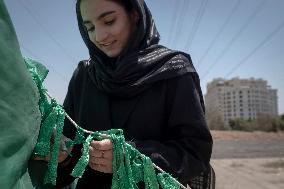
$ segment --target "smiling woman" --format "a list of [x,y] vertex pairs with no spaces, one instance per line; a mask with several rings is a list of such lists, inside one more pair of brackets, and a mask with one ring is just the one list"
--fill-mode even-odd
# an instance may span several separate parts
[[85,27],[88,32],[89,38],[95,45],[109,57],[117,57],[126,47],[131,36],[136,26],[136,23],[138,19],[138,13],[134,9],[130,10],[120,4],[114,1],[94,1],[84,0],[81,4],[80,8],[83,21]]
[[[76,5],[78,24],[82,37],[89,51],[90,58],[80,62],[71,79],[64,103],[64,108],[69,116],[84,129],[91,131],[102,131],[117,128],[123,129],[126,140],[131,142],[140,152],[148,156],[157,165],[175,177],[184,185],[188,184],[192,186],[191,181],[201,175],[206,175],[210,170],[209,162],[212,150],[212,138],[205,121],[203,99],[198,76],[191,61],[190,55],[182,52],[172,50],[158,44],[160,37],[153,20],[149,9],[143,0],[116,1],[112,0],[78,0]],[[113,160],[113,145],[110,139],[99,141],[93,140],[90,144],[88,165],[81,179],[79,179],[76,188],[111,188],[112,184]],[[65,186],[73,180],[70,174],[81,155],[82,146],[74,145],[72,155],[68,157],[64,163],[59,165],[57,181],[57,188]],[[77,129],[66,119],[63,134],[69,138],[74,139]],[[138,188],[148,188],[147,183],[143,183],[141,179],[133,184]],[[207,180],[205,177],[198,188],[202,188]]]

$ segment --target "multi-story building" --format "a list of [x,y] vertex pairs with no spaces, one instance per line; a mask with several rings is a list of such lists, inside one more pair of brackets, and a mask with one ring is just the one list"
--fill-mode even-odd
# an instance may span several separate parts
[[207,84],[207,92],[205,96],[205,100],[206,108],[219,112],[219,115],[221,115],[225,123],[228,123],[230,119],[240,118],[248,120],[257,118],[258,115],[265,115],[278,116],[278,103],[277,90],[270,87],[265,80],[261,79],[256,79],[252,78],[248,79],[243,79],[235,78],[228,80],[218,78]]

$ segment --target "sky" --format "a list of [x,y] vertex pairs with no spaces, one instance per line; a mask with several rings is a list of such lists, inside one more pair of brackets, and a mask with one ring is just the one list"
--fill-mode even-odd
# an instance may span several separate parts
[[[216,78],[221,78],[229,79],[234,77],[245,78],[261,78],[267,81],[271,87],[278,90],[278,98],[279,114],[284,113],[284,31],[284,0],[145,0],[151,11],[161,37],[160,43],[170,48],[183,51],[190,54],[201,80],[201,85],[204,95],[206,91],[206,84]],[[75,8],[75,0],[4,0],[14,25],[23,55],[37,60],[44,64],[50,71],[44,83],[49,93],[61,103],[63,102],[71,76],[79,61],[83,59],[88,59],[89,55],[78,30]]]

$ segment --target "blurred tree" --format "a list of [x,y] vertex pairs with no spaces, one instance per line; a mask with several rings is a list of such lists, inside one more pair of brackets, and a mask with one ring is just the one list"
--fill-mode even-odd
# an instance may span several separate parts
[[209,129],[214,130],[228,130],[229,128],[230,127],[226,127],[225,122],[224,124],[223,118],[220,112],[213,108],[210,108],[206,109],[206,119]]

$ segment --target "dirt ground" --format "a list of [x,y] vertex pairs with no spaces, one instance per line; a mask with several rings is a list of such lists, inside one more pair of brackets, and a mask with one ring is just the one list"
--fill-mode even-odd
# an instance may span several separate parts
[[211,131],[214,141],[213,151],[211,163],[216,173],[216,189],[280,189],[284,188],[284,133],[247,132],[227,131]]
[[252,132],[234,131],[219,131],[211,130],[211,132],[214,141],[225,140],[284,140],[284,132],[276,132],[278,133],[272,132],[266,132],[256,131]]
[[251,159],[214,159],[211,163],[216,173],[216,189],[284,189],[284,158],[253,158]]

